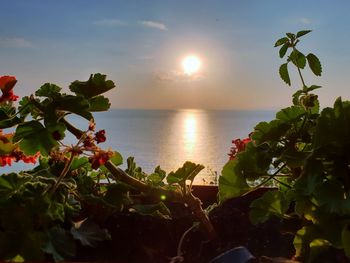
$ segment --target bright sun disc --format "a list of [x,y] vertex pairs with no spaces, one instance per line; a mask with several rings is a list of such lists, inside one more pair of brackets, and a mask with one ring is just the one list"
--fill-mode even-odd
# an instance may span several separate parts
[[185,74],[190,75],[191,75],[195,73],[199,70],[201,66],[201,62],[199,58],[196,56],[188,56],[184,58],[182,62],[182,66]]

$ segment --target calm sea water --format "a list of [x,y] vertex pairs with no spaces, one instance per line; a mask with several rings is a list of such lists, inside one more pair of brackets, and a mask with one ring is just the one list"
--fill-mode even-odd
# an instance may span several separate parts
[[[168,172],[175,170],[180,167],[186,160],[205,165],[204,169],[195,183],[201,183],[210,181],[209,176],[220,173],[223,166],[228,160],[228,154],[233,138],[245,138],[253,129],[257,122],[271,120],[275,113],[271,111],[223,111],[201,110],[124,110],[117,109],[95,114],[97,130],[106,129],[107,141],[100,146],[121,152],[125,161],[128,156],[134,156],[137,163],[147,172],[151,172],[158,165]],[[70,120],[81,128],[85,130],[89,124],[84,119],[74,118]],[[23,168],[17,165],[10,169]],[[72,136],[68,140],[72,140]]]

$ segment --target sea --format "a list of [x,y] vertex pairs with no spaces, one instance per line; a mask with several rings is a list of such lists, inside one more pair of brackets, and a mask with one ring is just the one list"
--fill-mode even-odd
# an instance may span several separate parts
[[[227,110],[212,110],[190,109],[168,110],[113,109],[106,112],[95,113],[96,130],[105,130],[107,139],[105,143],[100,144],[101,148],[116,150],[123,156],[124,163],[121,167],[126,168],[126,160],[129,156],[133,156],[137,164],[147,173],[151,173],[157,165],[167,172],[174,171],[181,167],[185,161],[189,161],[206,166],[197,177],[194,184],[210,184],[215,183],[223,167],[228,160],[228,154],[232,145],[232,140],[238,138],[246,138],[258,122],[271,120],[275,116],[275,111]],[[86,130],[89,123],[84,118],[74,117],[69,120],[79,128]],[[31,166],[18,163],[11,167],[1,168],[2,173],[29,168]],[[74,142],[74,136],[69,136],[65,139],[68,144]]]

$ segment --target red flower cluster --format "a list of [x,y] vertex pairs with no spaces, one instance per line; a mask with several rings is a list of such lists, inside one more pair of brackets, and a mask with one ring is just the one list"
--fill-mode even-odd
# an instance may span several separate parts
[[95,133],[95,138],[94,138],[97,143],[101,143],[106,141],[105,132],[105,130],[101,130]]
[[242,140],[240,139],[236,139],[232,141],[233,145],[233,147],[231,147],[229,155],[229,160],[233,160],[239,152],[244,151],[246,144],[247,144],[251,141],[251,137],[250,139],[249,137]]
[[31,163],[35,164],[38,156],[39,156],[39,153],[33,156],[25,156],[23,152],[18,150],[15,150],[9,154],[4,155],[0,155],[0,166],[2,167],[7,165],[10,166],[12,165],[12,161],[16,162],[21,161],[25,162],[26,163]]
[[4,76],[0,77],[0,88],[2,92],[2,96],[0,98],[0,103],[8,101],[16,101],[19,97],[13,93],[13,89],[15,85],[17,82],[16,78],[13,76]]
[[0,150],[3,154],[0,154],[0,167],[6,166],[7,165],[11,166],[13,160],[15,162],[22,161],[26,163],[31,163],[35,164],[36,160],[39,155],[39,153],[33,156],[27,156],[19,149],[18,144],[12,142],[13,133],[3,134],[3,132],[0,128]]
[[113,156],[113,152],[109,151],[105,151],[99,150],[101,151],[95,152],[95,154],[93,156],[89,158],[89,161],[91,164],[92,169],[97,169],[102,165],[103,165]]

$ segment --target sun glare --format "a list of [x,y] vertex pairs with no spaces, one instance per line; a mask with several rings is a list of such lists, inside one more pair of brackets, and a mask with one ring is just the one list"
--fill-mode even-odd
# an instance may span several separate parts
[[182,66],[185,74],[189,75],[189,76],[194,74],[194,73],[198,72],[201,66],[201,61],[199,57],[193,55],[185,57],[182,61]]

